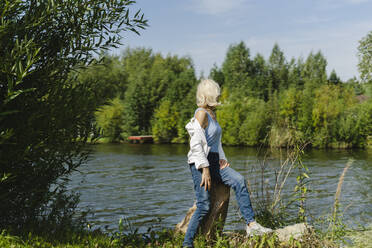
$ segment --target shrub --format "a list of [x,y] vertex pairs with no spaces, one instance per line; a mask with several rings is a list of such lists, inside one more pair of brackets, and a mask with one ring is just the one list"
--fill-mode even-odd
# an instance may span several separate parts
[[[128,30],[134,31],[147,25],[140,12],[131,17],[128,6],[134,1],[108,0],[77,1],[69,0],[64,1],[42,0],[29,1],[15,0],[13,1],[0,1],[1,20],[0,25],[0,156],[0,213],[0,228],[11,227],[15,230],[28,228],[34,226],[44,228],[51,232],[60,224],[64,224],[76,202],[74,195],[67,191],[65,185],[69,175],[88,159],[90,151],[85,144],[92,131],[93,112],[91,107],[89,87],[78,82],[71,72],[87,65],[94,60],[94,53],[120,44],[120,32]],[[54,224],[48,226],[42,223],[49,220]]]
[[103,137],[108,137],[110,142],[121,141],[121,126],[123,125],[124,119],[123,115],[125,110],[121,98],[117,97],[111,100],[110,100],[108,104],[102,106],[95,112],[95,116],[97,125],[102,131]]

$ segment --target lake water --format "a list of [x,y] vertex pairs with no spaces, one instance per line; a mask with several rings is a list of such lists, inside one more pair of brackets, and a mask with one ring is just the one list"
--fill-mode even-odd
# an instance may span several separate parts
[[[122,144],[101,144],[94,146],[94,153],[88,163],[80,168],[80,173],[73,173],[69,187],[81,194],[79,211],[90,209],[92,214],[87,217],[92,226],[110,230],[117,230],[119,218],[126,218],[134,228],[139,228],[139,231],[145,231],[150,227],[154,228],[173,227],[183,218],[186,212],[193,204],[195,198],[191,176],[186,156],[188,149],[187,145]],[[351,223],[365,225],[370,223],[372,219],[372,150],[307,150],[302,160],[309,169],[308,199],[306,207],[313,218],[321,217],[329,213],[333,204],[335,193],[340,176],[349,159],[355,160],[347,172],[342,186],[341,201],[341,208],[344,212],[345,220]],[[257,155],[257,149],[244,147],[224,147],[226,155],[232,167],[244,175],[251,185],[253,208],[257,208],[255,202],[258,190],[256,183],[261,181],[260,165],[263,161]],[[231,190],[229,210],[224,230],[238,230],[244,228],[234,195]],[[267,165],[264,182],[271,186],[275,180],[275,170],[279,169],[280,159],[275,154],[266,159]],[[294,171],[287,180],[282,199],[287,200],[295,185],[297,173]]]

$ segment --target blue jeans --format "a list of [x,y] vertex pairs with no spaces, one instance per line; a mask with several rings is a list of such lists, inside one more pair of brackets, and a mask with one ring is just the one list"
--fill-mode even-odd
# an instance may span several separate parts
[[[239,208],[247,224],[254,221],[254,214],[251,203],[249,194],[244,177],[233,169],[229,167],[220,170],[219,165],[219,158],[218,153],[210,152],[208,155],[209,166],[212,182],[221,182],[233,188],[235,192]],[[197,170],[194,164],[190,164],[190,168],[194,184],[194,188],[196,195],[197,202],[196,203],[197,208],[190,220],[183,244],[184,247],[193,247],[193,241],[200,223],[205,215],[209,212],[210,206],[210,197],[209,192],[205,190],[204,186],[200,187],[202,176],[202,169]]]

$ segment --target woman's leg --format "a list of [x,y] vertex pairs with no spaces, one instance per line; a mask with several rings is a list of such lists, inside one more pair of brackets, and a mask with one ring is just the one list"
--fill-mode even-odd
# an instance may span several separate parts
[[239,206],[239,208],[247,224],[248,224],[254,221],[254,212],[252,207],[249,193],[247,187],[245,178],[239,173],[233,169],[229,167],[220,170],[220,172],[221,178],[223,183],[231,187],[232,187],[235,192],[237,201]]
[[202,172],[196,169],[194,164],[189,166],[191,171],[194,184],[194,188],[196,195],[197,203],[196,201],[197,208],[190,220],[184,240],[183,245],[185,247],[193,247],[193,241],[198,228],[201,221],[205,215],[209,212],[210,204],[210,199],[209,192],[204,189],[204,187],[200,187],[202,176]]

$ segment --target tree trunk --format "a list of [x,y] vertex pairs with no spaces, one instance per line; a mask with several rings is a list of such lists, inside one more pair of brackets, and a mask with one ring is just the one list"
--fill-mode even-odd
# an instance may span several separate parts
[[[224,184],[218,183],[219,184],[212,183],[210,195],[210,210],[209,212],[202,221],[201,225],[199,227],[199,232],[203,235],[208,239],[213,239],[216,235],[216,231],[222,231],[225,221],[227,214],[229,200],[230,194],[230,188]],[[196,209],[196,203],[194,203],[193,207],[190,208],[181,222],[176,225],[175,231],[178,232],[186,233],[187,228],[190,220]]]

